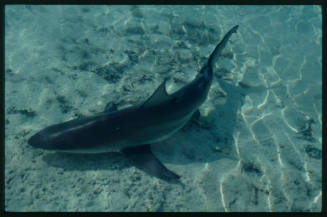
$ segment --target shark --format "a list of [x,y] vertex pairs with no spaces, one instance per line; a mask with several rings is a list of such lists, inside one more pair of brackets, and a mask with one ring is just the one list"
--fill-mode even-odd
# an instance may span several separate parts
[[212,82],[213,76],[214,61],[219,55],[227,43],[233,33],[237,31],[239,25],[234,25],[225,35],[215,48],[204,65],[194,79],[189,83],[172,94],[168,94],[166,88],[167,78],[161,83],[150,97],[144,102],[138,105],[132,106],[122,109],[118,109],[114,103],[108,103],[103,112],[93,116],[80,118],[49,126],[38,132],[28,139],[28,144],[36,148],[61,152],[86,153],[121,152],[132,161],[135,166],[152,176],[165,180],[178,180],[180,176],[163,165],[157,157],[151,152],[151,145],[162,141],[168,138],[177,132],[189,121],[206,99]]

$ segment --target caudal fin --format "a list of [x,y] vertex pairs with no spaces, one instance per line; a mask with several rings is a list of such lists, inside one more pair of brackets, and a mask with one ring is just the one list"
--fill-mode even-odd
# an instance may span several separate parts
[[227,42],[233,33],[236,33],[238,28],[238,25],[236,25],[231,29],[229,30],[220,42],[216,47],[215,49],[210,56],[208,62],[208,66],[211,67],[212,67],[212,62],[215,57],[219,55],[227,43]]

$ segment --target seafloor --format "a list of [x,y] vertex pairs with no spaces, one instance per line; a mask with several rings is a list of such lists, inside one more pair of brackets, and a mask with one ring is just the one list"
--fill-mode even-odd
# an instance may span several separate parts
[[[5,11],[5,211],[219,211],[321,211],[322,189],[321,175],[322,117],[322,28],[321,8],[316,6],[38,6],[6,5]],[[181,176],[181,184],[170,183],[153,177],[137,169],[121,153],[88,154],[65,154],[34,149],[27,144],[27,140],[38,131],[50,125],[79,117],[101,113],[108,102],[114,102],[121,108],[141,103],[146,100],[165,78],[169,78],[168,92],[172,93],[192,80],[223,35],[235,24],[239,25],[238,33],[234,34],[218,60],[214,73],[214,78],[207,101],[200,107],[201,116],[197,122],[191,122],[175,135],[163,142],[152,145],[153,152],[167,167]]]

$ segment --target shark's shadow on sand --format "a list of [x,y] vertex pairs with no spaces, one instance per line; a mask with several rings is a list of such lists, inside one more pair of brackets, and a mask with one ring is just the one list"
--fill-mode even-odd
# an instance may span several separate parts
[[[251,92],[263,91],[263,87],[236,86],[218,77],[216,80],[227,95],[221,96],[225,98],[225,103],[220,105],[215,105],[215,109],[209,112],[207,116],[196,117],[192,118],[187,125],[174,135],[163,142],[151,145],[152,151],[160,160],[164,164],[186,165],[198,162],[201,163],[209,163],[224,158],[229,158],[233,160],[238,161],[235,151],[233,134],[238,119],[237,114],[244,102],[246,95]],[[42,158],[48,165],[70,171],[75,171],[120,170],[134,166],[132,162],[119,152],[114,152],[91,154],[81,154],[56,152],[54,153],[49,153]],[[199,143],[193,141],[186,142],[192,140],[193,133],[195,139],[200,134],[207,137],[198,139]],[[202,125],[200,121],[209,122],[209,124]],[[209,138],[212,143],[204,142]],[[189,136],[191,139],[187,140]]]

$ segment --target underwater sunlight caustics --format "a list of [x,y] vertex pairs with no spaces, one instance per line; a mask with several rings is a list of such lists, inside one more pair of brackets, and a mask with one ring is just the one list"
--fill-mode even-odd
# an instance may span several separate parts
[[77,119],[53,125],[42,130],[31,137],[27,142],[32,146],[36,148],[66,152],[85,153],[116,152],[121,152],[134,163],[136,167],[155,177],[165,180],[178,180],[180,176],[169,170],[152,154],[150,144],[156,143],[165,140],[184,126],[198,109],[199,106],[206,100],[213,76],[213,61],[220,53],[233,33],[237,32],[238,24],[231,29],[227,33],[216,47],[194,80],[174,93],[168,94],[166,90],[166,80],[156,89],[150,98],[140,105],[129,107],[121,110],[117,110],[113,103],[109,103],[106,107],[105,111],[92,117]]

